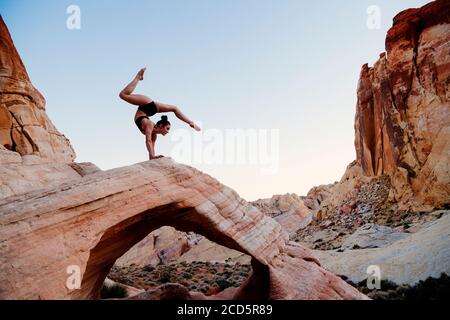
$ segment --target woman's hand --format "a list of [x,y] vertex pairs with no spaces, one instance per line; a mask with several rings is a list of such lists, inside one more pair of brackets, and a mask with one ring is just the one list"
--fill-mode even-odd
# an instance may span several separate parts
[[156,155],[158,156],[150,157],[150,160],[157,159],[164,157],[163,155]]

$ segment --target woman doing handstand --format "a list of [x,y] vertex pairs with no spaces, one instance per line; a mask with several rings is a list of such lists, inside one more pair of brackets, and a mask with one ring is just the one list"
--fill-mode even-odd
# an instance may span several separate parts
[[171,125],[166,115],[161,116],[161,119],[156,124],[150,120],[150,117],[158,113],[173,112],[176,116],[176,117],[185,122],[190,126],[197,131],[201,130],[197,125],[183,114],[177,106],[156,102],[144,95],[136,94],[132,94],[139,81],[143,80],[146,68],[142,68],[137,74],[133,80],[120,92],[119,97],[125,101],[133,105],[139,106],[136,112],[134,119],[135,122],[140,131],[146,136],[146,146],[149,153],[149,158],[150,160],[164,157],[161,155],[155,156],[155,144],[158,134],[165,136],[169,131]]

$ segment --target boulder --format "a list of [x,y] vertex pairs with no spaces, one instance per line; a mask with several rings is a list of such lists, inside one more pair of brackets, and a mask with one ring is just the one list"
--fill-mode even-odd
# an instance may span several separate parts
[[268,199],[260,199],[252,202],[252,204],[265,214],[275,219],[290,235],[295,233],[298,229],[303,228],[309,224],[312,220],[312,211],[307,207],[299,196],[295,194],[287,194],[283,195],[275,195]]
[[127,266],[133,264],[140,266],[165,264],[176,261],[185,253],[191,249],[186,233],[178,231],[171,227],[162,227],[152,232],[142,240],[127,251],[123,256],[116,260],[115,265],[118,266]]
[[401,232],[397,232],[393,229],[389,227],[370,223],[361,227],[353,234],[344,241],[342,245],[342,249],[355,249],[378,248],[385,247],[395,242],[408,236],[408,233]]

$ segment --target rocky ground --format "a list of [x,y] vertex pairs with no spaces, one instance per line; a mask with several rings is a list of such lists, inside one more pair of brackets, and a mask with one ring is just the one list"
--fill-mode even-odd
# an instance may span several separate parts
[[208,296],[219,292],[229,287],[239,287],[248,277],[251,270],[251,266],[238,263],[232,265],[230,264],[195,261],[191,263],[183,262],[176,264],[152,266],[150,265],[142,267],[136,266],[121,267],[115,266],[111,269],[108,277],[116,282],[139,289],[150,290],[155,289],[167,283],[176,283],[184,286],[191,291],[198,291]]
[[342,201],[340,205],[329,208],[325,207],[321,207],[321,213],[318,218],[313,220],[308,226],[297,231],[291,238],[292,241],[298,242],[312,249],[323,250],[332,250],[339,249],[347,238],[362,226],[370,223],[389,227],[398,232],[414,232],[420,228],[423,224],[440,218],[441,216],[423,212],[414,213],[398,210],[394,204],[388,202],[388,198],[391,187],[388,176],[382,176],[371,179],[368,183],[363,183],[357,192],[356,196],[350,196]]
[[450,276],[443,274],[438,278],[429,278],[424,281],[421,281],[417,284],[413,286],[405,285],[398,285],[390,281],[381,281],[380,288],[379,290],[372,290],[368,289],[366,280],[362,281],[359,283],[355,284],[343,277],[342,278],[372,299],[377,300],[447,300],[450,295]]

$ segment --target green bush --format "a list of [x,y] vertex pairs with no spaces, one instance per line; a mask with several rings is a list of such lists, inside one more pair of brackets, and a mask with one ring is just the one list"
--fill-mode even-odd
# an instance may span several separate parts
[[156,268],[151,265],[147,265],[143,267],[143,270],[147,272],[151,272],[155,270],[155,269]]
[[161,276],[160,277],[159,281],[162,283],[167,283],[171,281],[170,273],[166,272],[163,272]]
[[223,290],[231,286],[233,286],[231,285],[233,284],[228,281],[224,279],[219,279],[215,280],[215,282],[220,289],[221,290]]
[[103,285],[100,293],[101,299],[118,298],[124,298],[128,296],[126,288],[119,284],[115,284],[111,286],[107,285]]
[[415,286],[403,285],[397,285],[391,281],[385,280],[381,281],[381,290],[371,290],[367,288],[367,281],[364,280],[356,284],[351,282],[346,276],[340,276],[346,282],[355,287],[360,291],[375,300],[424,300],[422,301],[431,300],[446,300],[450,295],[450,276],[443,273],[439,278],[434,278],[430,277],[425,280],[421,280]]

